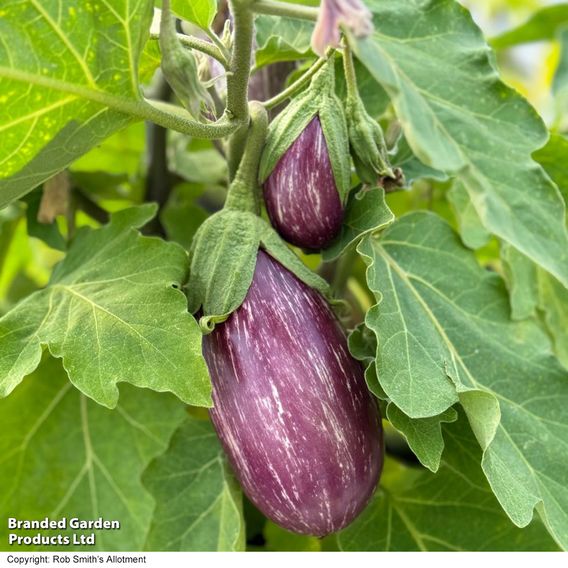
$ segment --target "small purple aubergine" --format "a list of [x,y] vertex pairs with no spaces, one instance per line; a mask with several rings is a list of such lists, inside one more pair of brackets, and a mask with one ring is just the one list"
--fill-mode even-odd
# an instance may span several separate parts
[[342,225],[344,209],[336,184],[325,138],[319,117],[315,116],[312,120],[281,158],[267,179],[264,184],[264,197],[268,214],[272,224],[284,239],[294,245],[310,250],[317,250],[326,247],[338,233]]
[[203,351],[212,378],[214,407],[211,411],[211,419],[242,488],[256,507],[272,520],[288,530],[321,537],[342,529],[360,513],[370,499],[379,479],[383,460],[383,445],[381,421],[377,406],[366,386],[362,368],[350,355],[344,333],[328,304],[318,292],[303,283],[266,253],[259,250],[254,278],[244,302],[228,319],[204,339]]

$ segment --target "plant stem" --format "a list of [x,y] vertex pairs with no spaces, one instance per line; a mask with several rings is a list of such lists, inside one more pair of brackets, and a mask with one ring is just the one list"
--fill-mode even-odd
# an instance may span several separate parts
[[324,66],[327,61],[327,56],[320,58],[300,77],[284,90],[272,98],[262,103],[266,109],[271,109],[282,103],[289,98],[290,98],[303,88],[306,83],[314,76],[316,72]]
[[227,145],[227,152],[228,170],[229,180],[231,183],[236,174],[243,155],[243,153],[248,134],[248,128],[244,125],[231,136]]
[[252,4],[252,9],[255,13],[280,16],[313,21],[317,20],[319,13],[319,8],[304,6],[297,4],[293,4],[276,0],[258,0]]
[[[213,43],[188,35],[178,33],[177,36],[178,40],[185,46],[191,49],[194,49],[207,55],[218,61],[224,68],[228,68],[228,60],[218,48]],[[151,33],[150,39],[155,40],[159,40],[159,33]]]
[[[161,210],[168,200],[172,186],[172,181],[167,162],[167,129],[154,123],[146,124],[147,134],[148,162],[144,201],[151,201],[156,202]],[[165,78],[161,74],[156,92],[157,99],[167,102],[173,93]],[[165,232],[161,224],[158,215],[145,227],[147,234],[165,236]]]
[[90,217],[102,224],[108,223],[110,216],[109,212],[94,201],[79,188],[74,188],[72,196],[77,206]]
[[0,66],[0,76],[32,85],[36,85],[74,95],[80,98],[97,103],[108,108],[140,120],[150,120],[160,125],[197,138],[206,139],[222,138],[230,135],[246,122],[246,117],[237,116],[224,114],[219,120],[213,123],[202,123],[191,119],[189,113],[183,109],[174,105],[158,101],[130,99],[94,88],[44,76],[12,68]]
[[233,47],[230,62],[230,68],[227,74],[227,111],[229,115],[242,119],[245,125],[248,121],[248,85],[250,74],[254,32],[254,15],[249,6],[251,0],[231,0],[230,6],[233,17]]
[[230,116],[246,117],[246,121],[242,124],[241,128],[232,133],[228,146],[229,178],[232,182],[240,163],[247,134],[248,114],[248,87],[250,75],[254,33],[254,15],[250,7],[251,0],[230,0],[229,5],[233,18],[233,47],[230,62],[230,69],[227,75],[227,110]]
[[260,204],[258,192],[258,170],[260,158],[265,141],[268,125],[268,119],[267,112],[261,104],[253,101],[249,104],[250,110],[250,124],[244,152],[237,172],[231,184],[225,204],[225,209],[232,209],[260,214]]
[[226,63],[228,63],[231,54],[227,48],[220,39],[214,31],[210,27],[206,32],[208,36],[221,54],[225,60]]
[[344,41],[343,46],[343,64],[348,96],[358,98],[358,94],[357,79],[354,65],[354,61],[352,51],[347,41]]

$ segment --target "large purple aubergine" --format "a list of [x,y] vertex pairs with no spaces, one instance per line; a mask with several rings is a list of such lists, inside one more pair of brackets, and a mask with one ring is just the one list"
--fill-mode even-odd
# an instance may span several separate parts
[[314,250],[325,248],[338,233],[342,224],[344,209],[334,177],[327,145],[319,117],[316,115],[280,159],[264,183],[264,196],[268,214],[273,225],[284,239],[292,244],[307,249]]
[[259,251],[254,278],[244,302],[228,319],[205,338],[203,351],[212,378],[214,407],[211,411],[211,418],[238,479],[249,498],[266,516],[287,529],[298,533],[322,536],[342,529],[358,515],[371,497],[381,472],[383,457],[382,429],[378,409],[366,386],[361,366],[349,353],[345,335],[327,303],[320,294],[303,283],[266,253]]

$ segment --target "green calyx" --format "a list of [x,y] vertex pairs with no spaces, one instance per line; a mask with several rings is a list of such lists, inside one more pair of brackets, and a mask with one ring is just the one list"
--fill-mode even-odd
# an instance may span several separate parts
[[245,147],[237,172],[230,186],[224,208],[225,210],[245,211],[260,214],[260,205],[258,175],[259,162],[263,147],[265,143],[268,125],[268,119],[266,111],[260,103],[252,102],[249,105],[250,124]]
[[316,115],[319,118],[326,142],[334,177],[342,202],[344,202],[350,189],[349,141],[346,121],[342,103],[335,94],[334,60],[330,58],[326,64],[314,75],[308,88],[290,102],[287,108],[271,123],[265,148],[260,162],[260,182],[264,183],[282,157]]
[[357,173],[362,183],[385,186],[391,184],[402,185],[402,171],[392,169],[388,156],[388,151],[381,126],[367,112],[359,94],[353,56],[349,43],[344,39],[343,46],[343,63],[346,83],[347,87],[346,114],[350,147],[353,161]]
[[395,173],[388,159],[388,152],[381,126],[367,112],[359,96],[348,95],[346,103],[346,112],[350,146],[355,167],[358,175],[362,182],[370,184],[376,184],[380,178],[396,178]]
[[199,119],[203,110],[214,108],[214,103],[205,86],[200,82],[197,62],[194,53],[182,45],[177,36],[174,19],[170,9],[170,0],[164,0],[160,29],[159,43],[162,54],[161,68],[167,81],[182,104],[194,118]]
[[328,284],[305,266],[289,247],[284,243],[273,228],[259,216],[258,165],[267,130],[267,114],[260,103],[251,103],[249,111],[251,119],[245,148],[239,168],[231,185],[224,208],[207,219],[199,229],[193,240],[190,252],[190,274],[187,286],[188,306],[191,313],[201,312],[200,325],[204,333],[210,332],[216,324],[224,321],[243,303],[253,278],[258,250],[262,247],[285,267],[295,274],[302,281],[327,295],[329,291]]
[[190,312],[195,313],[201,311],[200,325],[204,334],[212,331],[215,325],[224,321],[243,303],[253,279],[258,249],[262,248],[305,283],[329,297],[330,291],[328,283],[305,266],[292,250],[286,245],[269,223],[253,213],[241,211],[224,209],[205,221],[195,237],[190,252],[190,278],[187,286],[188,304]]

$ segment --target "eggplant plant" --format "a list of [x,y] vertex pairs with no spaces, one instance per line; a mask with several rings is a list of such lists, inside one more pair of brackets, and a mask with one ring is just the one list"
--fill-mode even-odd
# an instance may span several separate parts
[[[435,0],[293,0],[32,1],[4,0],[0,12],[0,551],[302,551],[568,550],[568,237],[565,206],[568,190],[564,54],[551,81],[536,92],[536,79],[505,51],[528,40],[563,41],[561,6],[540,10],[520,26],[491,38],[478,12],[475,23],[468,10],[477,1]],[[547,78],[559,57],[541,57],[547,61]]]

